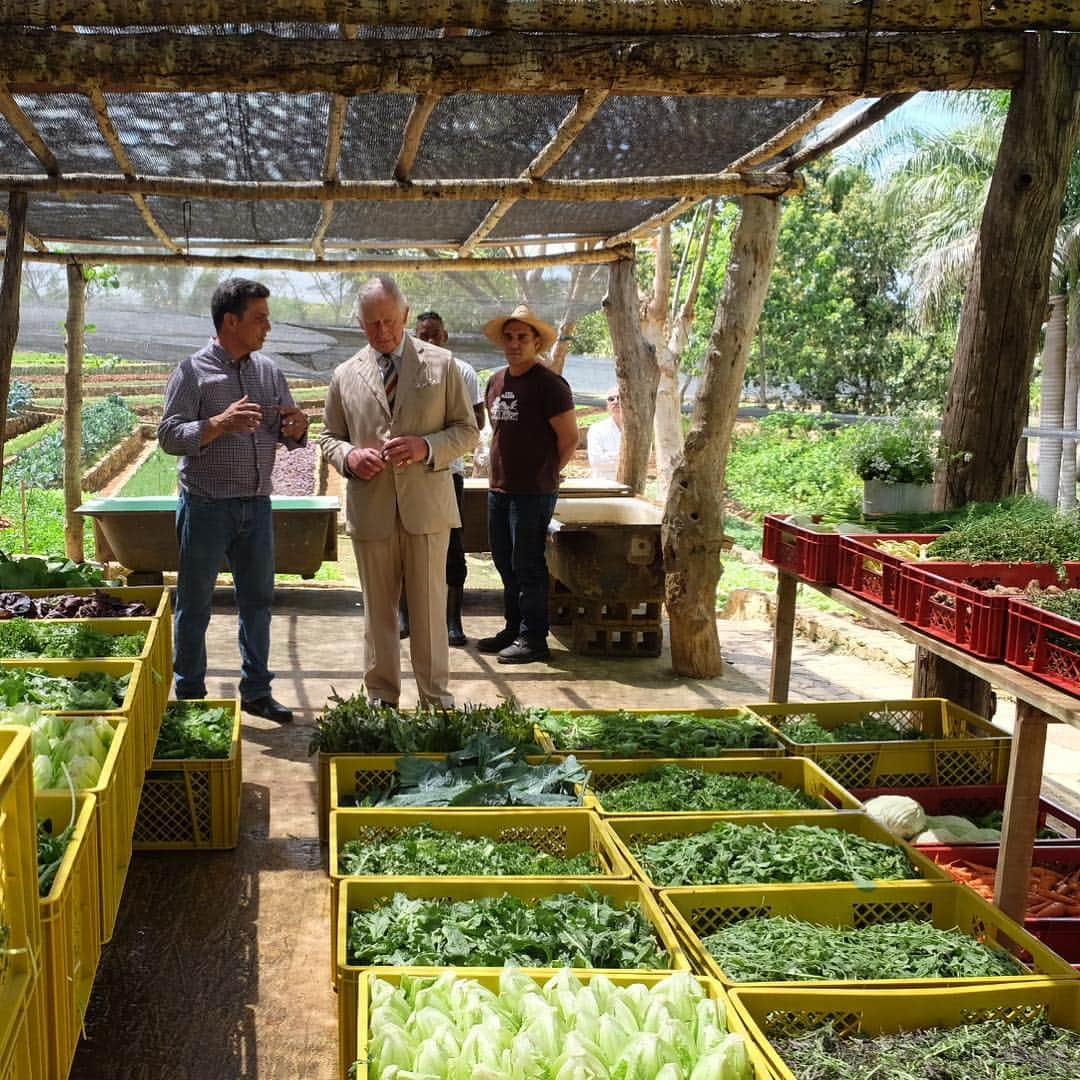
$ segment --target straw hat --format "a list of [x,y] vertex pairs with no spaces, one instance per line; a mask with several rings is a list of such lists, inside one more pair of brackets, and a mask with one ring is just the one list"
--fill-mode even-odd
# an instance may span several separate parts
[[509,321],[517,321],[525,323],[531,327],[539,334],[541,342],[539,351],[546,352],[554,345],[558,337],[558,332],[554,327],[535,316],[527,304],[520,304],[508,315],[497,317],[487,322],[483,328],[483,333],[497,345],[502,346],[502,333],[505,323]]

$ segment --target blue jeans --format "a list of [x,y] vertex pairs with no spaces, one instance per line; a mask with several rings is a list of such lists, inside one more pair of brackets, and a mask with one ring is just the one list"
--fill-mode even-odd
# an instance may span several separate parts
[[490,546],[493,560],[503,582],[504,594],[503,598],[506,627],[534,645],[545,643],[548,632],[548,573],[545,554],[547,531],[557,500],[557,494],[512,494],[488,491],[488,522]]
[[273,676],[269,669],[271,611],[274,593],[274,552],[270,497],[207,499],[180,490],[176,522],[180,555],[174,619],[174,684],[177,698],[198,698],[206,696],[205,678],[207,665],[205,636],[210,619],[215,580],[226,558],[232,571],[239,619],[238,639],[243,666],[239,690],[243,701],[268,696]]

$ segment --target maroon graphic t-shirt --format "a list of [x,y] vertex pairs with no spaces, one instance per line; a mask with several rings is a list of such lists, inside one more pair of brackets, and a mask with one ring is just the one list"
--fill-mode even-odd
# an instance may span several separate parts
[[488,381],[485,398],[492,429],[489,489],[510,494],[550,494],[558,491],[558,461],[557,438],[548,420],[574,408],[572,393],[567,381],[538,362],[520,376],[511,375],[508,367],[498,370]]

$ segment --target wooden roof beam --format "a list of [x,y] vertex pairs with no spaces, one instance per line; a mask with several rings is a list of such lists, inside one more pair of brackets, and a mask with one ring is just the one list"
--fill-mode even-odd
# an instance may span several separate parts
[[198,4],[166,4],[145,0],[0,0],[0,25],[54,26],[66,22],[84,26],[188,25],[257,22],[361,23],[373,26],[465,27],[498,30],[639,34],[951,29],[1080,29],[1080,10],[1069,0],[1026,0],[1022,3],[995,3],[991,0],[877,0],[871,5],[845,0],[679,0],[675,3],[657,3],[653,0],[615,0],[586,4],[555,0],[531,0],[527,3],[508,3],[504,0],[203,0]]
[[[841,94],[876,96],[921,90],[1013,88],[1024,73],[1022,33],[949,33],[687,36],[617,39],[602,36],[500,33],[455,39],[319,40],[285,39],[261,32],[232,37],[160,32],[106,35],[11,29],[0,35],[0,79],[13,92],[82,92],[89,83],[107,92],[323,92],[350,95],[366,93],[573,93],[601,89],[620,94],[744,96],[758,98],[807,97]],[[1069,48],[1080,59],[1079,35]]]
[[30,118],[16,102],[11,92],[0,81],[0,113],[8,122],[49,176],[57,176],[60,171],[57,159],[47,145]]
[[[109,146],[120,168],[127,178],[134,177],[136,170],[109,116],[107,104],[104,94],[98,88],[92,88],[88,95],[97,120],[98,127],[104,139]],[[160,224],[153,214],[144,196],[140,193],[132,193],[131,198],[147,226],[165,248],[175,254],[180,252],[181,248]]]
[[[548,143],[521,174],[521,179],[533,179],[542,177],[567,151],[594,116],[608,96],[607,91],[599,90],[582,94]],[[459,248],[459,254],[467,254],[485,239],[518,200],[517,196],[504,196],[490,209],[484,218]]]
[[[397,272],[474,272],[478,270],[505,270],[565,266],[601,264],[632,256],[632,249],[625,247],[595,249],[519,257],[493,257],[483,259],[384,257],[321,260],[277,257],[218,256],[185,254],[171,255],[122,251],[92,253],[93,260],[114,265],[180,265],[188,267],[228,267],[267,270],[292,270],[310,272],[346,272],[350,273]],[[24,261],[63,264],[78,258],[80,253],[70,252],[25,252]]]
[[854,102],[858,98],[842,95],[838,95],[821,101],[773,136],[729,165],[725,171],[742,172],[770,160],[811,132],[825,120]]
[[292,200],[308,202],[341,201],[421,201],[433,199],[494,201],[507,197],[534,200],[583,201],[673,198],[713,195],[763,194],[776,196],[802,187],[800,179],[771,172],[724,173],[713,174],[572,180],[497,178],[416,181],[401,183],[390,180],[348,181],[236,181],[141,175],[132,177],[69,173],[54,178],[19,174],[0,175],[0,189],[55,194],[143,195],[174,198],[259,201]]

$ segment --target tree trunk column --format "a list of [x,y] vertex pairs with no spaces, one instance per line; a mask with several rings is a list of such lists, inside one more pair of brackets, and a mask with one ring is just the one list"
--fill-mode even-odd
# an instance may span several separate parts
[[83,365],[85,338],[85,317],[86,281],[80,265],[73,261],[67,264],[68,305],[65,325],[66,347],[63,423],[64,435],[64,463],[63,478],[65,509],[65,547],[68,558],[77,561],[84,561],[83,520],[75,511],[82,501],[82,433]]
[[18,335],[20,316],[20,296],[28,198],[25,193],[11,192],[8,202],[8,217],[2,279],[0,283],[0,488],[3,480],[3,454],[13,353]]
[[756,330],[768,287],[780,223],[780,203],[760,196],[741,199],[741,212],[733,236],[723,294],[719,304],[683,456],[675,470],[661,529],[665,571],[665,597],[669,615],[673,666],[677,674],[706,679],[720,674],[723,668],[716,624],[716,590],[721,571],[724,475],[752,338]]

